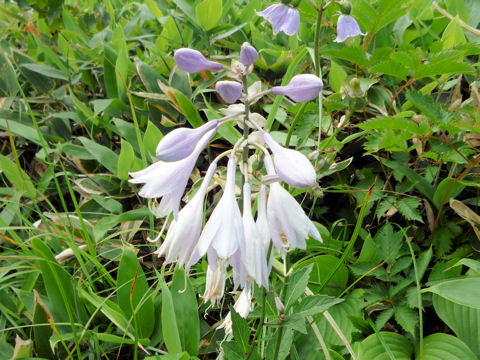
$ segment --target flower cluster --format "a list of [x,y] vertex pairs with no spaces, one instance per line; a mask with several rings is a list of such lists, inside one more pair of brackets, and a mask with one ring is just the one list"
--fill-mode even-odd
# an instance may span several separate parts
[[[225,74],[231,78],[217,82],[215,87],[218,94],[225,103],[232,104],[223,110],[225,117],[210,121],[195,129],[179,128],[172,131],[162,138],[156,149],[157,161],[145,169],[130,174],[130,182],[143,185],[139,192],[141,197],[161,199],[152,209],[157,217],[173,218],[163,242],[156,252],[157,256],[164,257],[166,264],[175,262],[188,270],[206,254],[208,262],[206,289],[203,297],[205,302],[217,303],[223,296],[227,271],[231,266],[235,288],[244,289],[235,307],[243,317],[250,311],[252,283],[268,289],[273,245],[283,258],[288,251],[296,248],[305,249],[308,236],[321,242],[320,234],[294,198],[279,182],[303,189],[316,184],[316,172],[309,160],[301,152],[283,147],[263,128],[267,123],[261,115],[250,110],[251,105],[266,94],[283,95],[296,102],[306,102],[318,97],[323,87],[322,79],[310,74],[295,75],[286,86],[278,86],[262,91],[259,81],[247,87],[247,79],[258,56],[256,49],[248,43],[243,43],[240,53],[240,61],[232,60],[231,69]],[[180,210],[181,200],[191,173],[200,154],[215,135],[219,127],[230,121],[236,121],[246,134],[231,149],[221,154],[212,161],[197,191],[191,200]],[[222,65],[206,59],[200,52],[190,49],[180,49],[175,52],[175,60],[178,67],[187,72],[194,73],[206,70],[215,71],[227,69]],[[223,190],[223,194],[203,226],[205,199],[219,162],[224,157],[228,157],[227,170]],[[262,155],[265,168],[263,175],[251,173],[244,155],[249,156],[252,150]],[[243,174],[242,211],[237,201],[236,188],[236,175],[238,168]],[[255,218],[252,208],[256,195],[258,207]],[[224,323],[225,330],[229,331],[228,317]]]

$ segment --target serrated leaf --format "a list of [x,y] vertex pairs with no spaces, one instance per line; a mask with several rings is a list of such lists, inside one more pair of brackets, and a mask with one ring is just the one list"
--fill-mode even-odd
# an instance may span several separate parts
[[232,306],[229,312],[231,312],[232,326],[233,335],[237,343],[242,348],[245,353],[249,346],[248,339],[249,341],[250,333],[249,327],[247,321],[238,314]]
[[445,29],[442,35],[443,49],[449,49],[458,45],[458,44],[462,44],[466,42],[464,32],[460,24],[458,15],[452,19]]
[[413,220],[418,221],[423,223],[423,220],[418,209],[418,208],[422,200],[413,197],[409,197],[403,199],[396,202],[396,206],[399,212],[408,220]]
[[381,312],[377,317],[375,321],[375,325],[377,329],[382,329],[383,327],[387,322],[394,314],[394,310],[392,307]]
[[404,305],[395,307],[395,319],[400,326],[406,331],[414,336],[415,336],[415,329],[418,323],[418,313],[415,311]]
[[377,219],[378,220],[392,207],[395,202],[395,197],[391,196],[389,196],[383,200],[380,201],[377,207],[376,213]]
[[285,310],[287,313],[289,309],[295,302],[305,291],[306,287],[307,287],[310,273],[313,267],[313,264],[301,269],[292,274],[288,280],[288,286],[286,291],[285,302]]

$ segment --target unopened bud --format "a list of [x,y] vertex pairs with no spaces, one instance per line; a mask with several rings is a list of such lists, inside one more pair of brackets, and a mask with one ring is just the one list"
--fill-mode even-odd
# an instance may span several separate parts
[[186,72],[191,73],[197,73],[204,70],[218,71],[224,69],[224,66],[219,63],[215,62],[209,61],[198,51],[193,49],[186,48],[182,48],[175,51],[175,55],[174,56],[177,66]]
[[235,103],[242,95],[242,85],[235,81],[220,81],[216,83],[216,90],[224,101],[229,104]]
[[288,96],[292,101],[299,103],[303,102],[307,102],[316,98],[323,87],[323,83],[320,78],[312,74],[301,74],[293,77],[287,86],[278,86],[274,87],[270,90],[271,94]]
[[247,42],[244,42],[241,47],[240,55],[240,59],[242,63],[246,66],[250,66],[251,65],[257,60],[258,56],[258,54],[255,48]]
[[283,314],[285,310],[284,304],[282,303],[281,299],[277,296],[275,296],[275,303],[277,310],[280,314]]

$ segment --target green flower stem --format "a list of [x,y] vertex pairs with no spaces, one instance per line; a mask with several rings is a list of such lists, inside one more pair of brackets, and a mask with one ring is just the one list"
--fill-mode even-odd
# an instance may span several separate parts
[[328,283],[338,270],[350,253],[354,246],[360,232],[363,221],[365,215],[365,211],[370,198],[374,187],[376,182],[375,179],[374,183],[368,191],[363,202],[355,228],[349,243],[335,267],[333,271],[330,273],[322,284],[318,292],[319,294],[323,290]]
[[[285,301],[286,293],[288,285],[289,277],[288,272],[289,274],[289,258],[288,254],[286,254],[285,261],[286,262],[285,267],[285,273],[287,274],[284,279],[284,281],[281,292],[281,301],[284,305]],[[278,358],[281,342],[281,341],[283,334],[284,328],[283,326],[278,329],[275,347],[273,360],[275,360]]]
[[[320,8],[317,9],[317,13],[316,28],[314,40],[314,50],[315,72],[317,77],[322,78],[319,49],[320,47],[320,36],[321,24],[324,10],[323,1],[322,2]],[[319,108],[318,106],[319,115],[318,113],[319,119],[319,132],[318,139],[317,148],[320,148],[321,136],[322,132],[323,102],[323,96],[322,91],[320,91],[319,98]],[[318,157],[316,161],[318,163]]]
[[303,103],[295,116],[292,122],[288,131],[285,143],[285,147],[289,147],[292,134],[296,124],[301,116],[303,115],[307,102]]

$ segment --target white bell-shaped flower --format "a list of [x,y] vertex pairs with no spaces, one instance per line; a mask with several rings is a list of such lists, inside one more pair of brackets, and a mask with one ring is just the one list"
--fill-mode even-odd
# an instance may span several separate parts
[[183,208],[178,214],[178,218],[172,222],[168,230],[165,240],[159,249],[155,253],[158,257],[165,256],[165,264],[169,264],[176,261],[180,267],[187,263],[190,259],[192,253],[198,241],[201,232],[203,220],[204,200],[208,186],[215,172],[217,166],[217,162],[212,162],[208,169],[203,181],[199,189],[195,195]]
[[175,219],[177,219],[180,202],[189,178],[199,155],[214,135],[216,131],[216,128],[206,133],[200,140],[191,154],[182,160],[171,162],[159,161],[138,172],[129,173],[132,178],[128,182],[136,184],[143,183],[144,185],[138,194],[145,198],[158,198],[163,197],[157,209],[160,214],[168,214],[173,211]]
[[316,174],[315,170],[307,157],[298,151],[291,149],[285,148],[280,145],[266,132],[262,132],[263,139],[273,153],[274,157],[275,170],[280,179],[286,183],[296,188],[305,188],[312,185],[316,182]]

